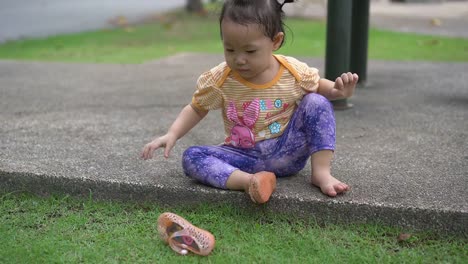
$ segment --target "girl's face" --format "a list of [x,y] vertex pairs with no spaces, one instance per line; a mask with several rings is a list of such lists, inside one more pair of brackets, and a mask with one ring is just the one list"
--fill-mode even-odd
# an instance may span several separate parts
[[[272,73],[268,70],[273,70],[275,65],[276,61],[272,55],[273,51],[278,49],[283,39],[284,33],[280,31],[275,37],[273,41],[264,34],[260,25],[254,24],[241,25],[233,22],[225,18],[221,24],[222,36],[225,59],[228,66],[246,80],[255,83],[260,81],[267,82],[271,80],[264,80]],[[276,72],[273,73],[273,77],[276,73]]]

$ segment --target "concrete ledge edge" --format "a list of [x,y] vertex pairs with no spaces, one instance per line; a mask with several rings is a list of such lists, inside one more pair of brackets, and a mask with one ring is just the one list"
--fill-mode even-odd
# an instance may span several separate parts
[[154,202],[159,205],[164,206],[191,205],[206,203],[212,203],[217,204],[228,201],[243,208],[291,214],[300,218],[313,218],[319,223],[348,224],[370,224],[375,223],[418,231],[431,231],[441,234],[455,235],[468,238],[468,212],[437,210],[379,205],[339,202],[335,200],[308,200],[296,197],[289,197],[282,195],[274,195],[266,205],[257,205],[250,202],[245,193],[212,189],[196,185],[192,188],[179,188],[171,186],[155,185],[140,185],[132,183],[105,181],[97,181],[86,179],[59,177],[29,173],[0,171],[0,193],[19,192],[27,192],[40,196],[45,196],[53,194],[64,194],[81,198],[91,198],[97,200],[107,200],[141,202]]

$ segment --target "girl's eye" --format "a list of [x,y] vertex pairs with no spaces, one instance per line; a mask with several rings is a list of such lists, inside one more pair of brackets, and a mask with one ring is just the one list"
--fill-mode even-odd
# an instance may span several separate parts
[[234,52],[234,50],[232,49],[226,49],[227,52]]
[[247,53],[251,53],[249,54],[254,53],[257,51],[255,50],[248,50]]

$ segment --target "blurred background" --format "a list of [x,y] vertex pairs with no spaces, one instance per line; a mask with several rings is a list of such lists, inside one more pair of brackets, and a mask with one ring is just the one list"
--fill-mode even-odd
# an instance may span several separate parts
[[[83,0],[79,1],[63,0],[0,0],[0,44],[9,40],[43,37],[67,33],[72,33],[109,28],[123,23],[134,24],[147,17],[178,8],[185,8],[195,12],[203,12],[203,5],[212,2],[223,2],[219,0],[173,0],[169,1],[153,0]],[[468,2],[464,0],[371,0],[371,14],[389,15],[397,14],[406,19],[423,16],[432,19],[431,23],[436,26],[443,23],[439,20],[445,17],[467,17]],[[312,18],[323,18],[326,14],[327,0],[301,0],[293,5],[286,5],[285,9],[287,14]],[[371,22],[385,28],[388,22],[380,16]],[[409,23],[405,20],[396,21],[390,17],[394,23],[400,23],[400,31],[405,31],[405,27]],[[449,26],[454,27],[460,27],[461,35],[465,36],[466,27],[459,23]],[[445,35],[452,35],[448,29]],[[441,3],[457,3],[456,5],[444,4]],[[410,27],[407,31],[412,31]]]
[[172,0],[168,1],[154,0],[82,0],[78,1],[68,0],[0,0],[0,43],[9,40],[14,40],[23,38],[42,37],[65,33],[72,33],[111,27],[114,19],[124,17],[129,23],[133,23],[144,17],[152,14],[156,12],[164,12],[171,9],[184,6],[187,0]]
[[[63,0],[0,0],[0,59],[9,59],[109,63],[141,63],[183,52],[222,53],[219,31],[218,16],[223,0],[173,0],[169,1],[155,0],[83,0],[79,1]],[[398,60],[468,61],[468,0],[370,0],[370,7],[367,14],[370,26],[369,37],[369,58],[375,59]],[[327,8],[331,2],[324,0],[300,0],[296,3],[285,5],[287,39],[280,52],[286,55],[323,57],[326,49]],[[347,4],[352,0],[343,0]],[[365,47],[365,42],[359,45]]]

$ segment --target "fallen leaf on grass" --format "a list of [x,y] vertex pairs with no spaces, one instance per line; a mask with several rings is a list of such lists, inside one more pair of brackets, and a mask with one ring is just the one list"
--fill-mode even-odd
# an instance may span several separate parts
[[404,233],[400,233],[398,237],[397,236],[397,240],[398,242],[402,242],[406,241],[411,238],[411,234]]
[[121,16],[121,15],[114,18],[113,18],[108,21],[109,23],[110,24],[114,26],[125,27],[129,25],[127,18],[125,16]]
[[419,46],[420,45],[435,46],[440,44],[440,41],[437,39],[429,39],[431,40],[419,41],[418,42]]
[[434,18],[430,20],[431,25],[433,26],[437,26],[437,27],[442,25],[442,21],[441,20],[437,18]]
[[123,29],[127,32],[130,33],[134,31],[134,28],[129,26],[127,26]]

